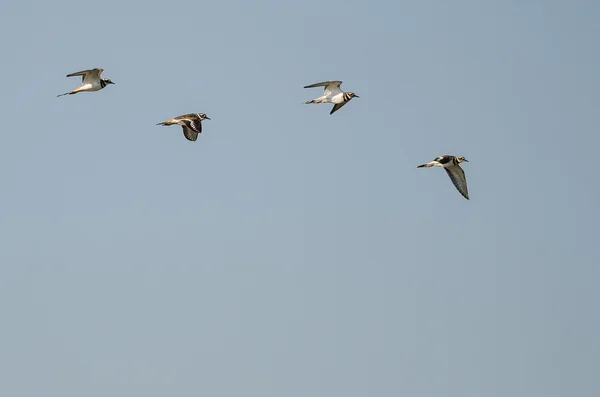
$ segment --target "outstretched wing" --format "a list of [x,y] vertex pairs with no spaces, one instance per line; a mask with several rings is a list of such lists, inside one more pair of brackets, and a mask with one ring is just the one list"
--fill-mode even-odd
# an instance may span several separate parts
[[101,74],[103,70],[102,68],[93,68],[95,69],[91,69],[77,72],[69,74],[66,77],[82,76],[82,83],[91,78],[94,79],[99,79]]
[[332,114],[341,108],[346,104],[349,102],[348,100],[348,102],[344,102],[336,104],[335,104],[330,113],[330,115]]
[[321,86],[325,87],[324,90],[324,95],[327,96],[332,96],[338,94],[342,92],[340,87],[342,83],[342,81],[327,81],[325,82],[321,82],[306,86],[303,88],[310,88],[321,87]]
[[183,133],[186,139],[187,139],[190,141],[196,141],[198,136],[198,133],[184,125],[183,128]]
[[182,119],[184,136],[191,141],[196,141],[198,136],[202,132],[202,128],[201,121],[195,118],[193,119]]
[[322,86],[327,87],[325,86],[333,85],[339,87],[342,83],[342,81],[324,81],[326,82],[322,82],[309,85],[304,87],[305,88],[313,88]]
[[469,197],[466,178],[463,170],[458,164],[453,166],[444,168],[457,190],[467,199],[469,199]]

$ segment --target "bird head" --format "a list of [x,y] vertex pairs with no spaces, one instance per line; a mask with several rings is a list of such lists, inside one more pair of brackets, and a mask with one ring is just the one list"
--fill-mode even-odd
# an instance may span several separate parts
[[103,78],[102,80],[107,84],[116,84],[109,79],[109,78]]
[[197,113],[197,116],[201,119],[199,120],[204,120],[206,119],[211,120],[206,114],[202,113]]
[[359,96],[352,92],[348,92],[348,94],[350,98],[355,98],[353,97],[359,98]]
[[470,162],[463,156],[459,156],[458,155],[457,160],[459,163],[462,162]]

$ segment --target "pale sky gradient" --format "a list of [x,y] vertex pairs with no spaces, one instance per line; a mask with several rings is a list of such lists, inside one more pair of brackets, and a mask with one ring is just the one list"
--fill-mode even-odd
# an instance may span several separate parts
[[[596,161],[600,143],[600,1],[353,1],[124,1],[84,2],[3,0],[0,5],[1,84],[0,199],[0,395],[8,397],[167,397],[555,397],[600,395],[599,183]],[[330,117],[331,105],[302,105],[322,92],[302,86],[335,78],[360,96]],[[462,198],[442,169],[415,169],[417,165],[445,153],[464,156],[471,201]],[[55,98],[80,83],[65,74],[100,66],[115,83],[102,91]],[[196,143],[186,142],[179,127],[158,127],[155,123],[188,112],[205,112],[210,118]]]

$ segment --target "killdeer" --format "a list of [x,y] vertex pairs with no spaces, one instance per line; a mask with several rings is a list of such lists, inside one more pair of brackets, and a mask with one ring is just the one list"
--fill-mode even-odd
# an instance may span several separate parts
[[469,199],[466,178],[463,169],[458,165],[462,162],[467,162],[469,161],[462,156],[443,155],[435,158],[433,161],[417,166],[417,168],[440,166],[444,168],[457,190],[467,199]]
[[320,103],[333,103],[334,105],[330,113],[330,115],[338,110],[350,101],[353,97],[359,98],[359,96],[352,92],[343,92],[340,87],[343,81],[327,81],[325,82],[317,83],[303,87],[306,88],[311,88],[323,86],[324,87],[324,95],[318,98],[305,102],[305,104]]
[[106,78],[101,78],[100,76],[103,71],[103,68],[96,68],[94,69],[86,70],[69,74],[65,77],[82,76],[82,85],[69,92],[63,94],[57,95],[57,97],[75,94],[79,92],[92,91],[96,91],[100,90],[104,88],[109,84],[114,84],[110,79]]
[[189,141],[196,141],[198,136],[202,131],[202,126],[201,121],[206,119],[211,120],[203,113],[194,113],[190,114],[187,114],[176,117],[157,124],[158,125],[168,126],[176,124],[182,126],[184,135]]

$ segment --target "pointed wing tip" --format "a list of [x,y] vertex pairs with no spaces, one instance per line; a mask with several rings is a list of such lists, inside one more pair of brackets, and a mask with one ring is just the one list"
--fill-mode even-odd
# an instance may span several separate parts
[[344,102],[336,104],[335,104],[330,113],[330,115],[331,115],[340,109],[348,103],[349,101],[348,102]]
[[460,166],[456,165],[451,167],[445,168],[444,169],[452,182],[457,191],[462,195],[465,199],[470,200],[468,190],[466,178],[464,172]]
[[328,86],[334,84],[338,86],[342,84],[342,81],[323,81],[325,82],[321,82],[308,85],[303,88],[305,88],[327,87]]
[[198,133],[192,130],[187,129],[189,130],[184,129],[183,134],[186,139],[191,142],[195,142],[196,141],[198,137]]

